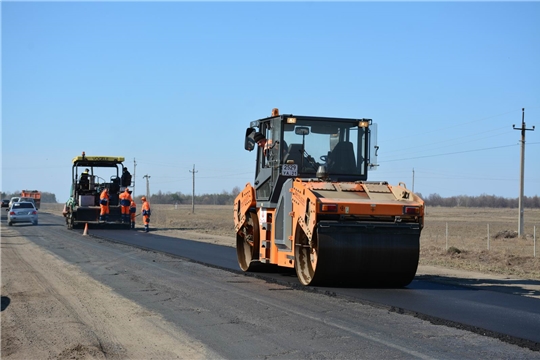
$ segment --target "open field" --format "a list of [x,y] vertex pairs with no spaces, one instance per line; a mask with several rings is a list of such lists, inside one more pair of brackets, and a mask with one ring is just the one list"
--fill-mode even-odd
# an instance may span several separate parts
[[[451,268],[540,280],[540,209],[525,209],[524,216],[526,237],[517,238],[518,209],[428,207],[424,229],[422,233],[420,261],[420,265],[433,265]],[[232,206],[196,205],[194,214],[191,205],[165,205],[153,204],[152,209],[151,228],[157,229],[156,233],[171,236],[189,236],[194,240],[207,241],[235,247]],[[43,204],[42,211],[61,214],[62,204]],[[536,225],[536,257],[533,256],[534,246],[534,229]]]
[[[421,250],[420,263],[426,265],[433,265],[470,270],[486,273],[494,273],[540,280],[540,209],[525,209],[524,215],[525,231],[526,236],[522,238],[517,238],[518,218],[518,209],[477,208],[449,208],[437,207],[427,209],[425,226],[421,239]],[[534,257],[534,229],[536,225],[536,257]],[[489,243],[488,240],[488,225],[489,227]]]

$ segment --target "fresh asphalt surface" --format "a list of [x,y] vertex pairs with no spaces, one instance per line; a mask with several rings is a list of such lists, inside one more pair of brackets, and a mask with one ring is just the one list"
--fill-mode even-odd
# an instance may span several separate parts
[[[424,280],[418,277],[406,288],[396,289],[319,287],[304,287],[299,284],[294,272],[288,271],[249,274],[270,281],[305,290],[318,292],[349,299],[362,303],[386,308],[392,311],[414,315],[437,324],[451,326],[498,338],[504,341],[536,350],[540,350],[540,300],[528,297],[466,287],[437,283]],[[97,229],[90,229],[90,236],[168,254],[229,271],[240,272],[236,258],[235,248],[200,242],[168,237],[140,231]],[[48,221],[63,222],[61,217],[44,214]],[[82,233],[80,229],[75,231]]]
[[[310,287],[318,291],[352,299],[359,302],[385,306],[395,311],[414,314],[442,324],[463,327],[481,334],[489,333],[493,336],[500,338],[507,336],[540,344],[540,300],[532,298],[491,291],[474,289],[461,286],[454,286],[415,279],[408,287],[401,289],[345,288],[327,287]],[[165,253],[227,270],[239,271],[235,248],[157,235],[138,231],[92,229],[91,235],[97,237],[146,249]],[[274,273],[256,273],[256,276],[287,285],[301,287],[293,271]]]

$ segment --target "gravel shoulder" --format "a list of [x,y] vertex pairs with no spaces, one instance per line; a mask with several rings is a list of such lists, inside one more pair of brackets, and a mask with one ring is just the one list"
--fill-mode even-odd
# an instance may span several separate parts
[[1,352],[2,359],[148,359],[157,358],[204,359],[212,357],[201,344],[194,340],[159,316],[116,294],[112,290],[83,273],[78,267],[67,263],[44,250],[2,223],[1,266],[2,273]]

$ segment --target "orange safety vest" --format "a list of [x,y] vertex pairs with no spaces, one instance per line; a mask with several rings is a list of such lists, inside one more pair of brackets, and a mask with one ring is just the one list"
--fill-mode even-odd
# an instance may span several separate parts
[[129,192],[125,191],[119,195],[120,203],[121,206],[130,206],[130,205],[132,202],[132,198]]
[[[109,203],[109,194],[107,190],[103,190],[100,196],[100,204],[103,205],[108,205]],[[102,203],[105,198],[106,202],[107,203]]]
[[142,203],[142,211],[143,217],[149,217],[151,213],[150,206],[147,200]]

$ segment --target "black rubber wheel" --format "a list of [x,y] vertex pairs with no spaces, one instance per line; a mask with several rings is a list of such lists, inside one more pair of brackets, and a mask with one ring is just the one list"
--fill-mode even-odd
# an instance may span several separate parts
[[252,267],[252,263],[258,259],[259,245],[259,227],[257,213],[249,212],[246,216],[246,220],[242,227],[238,231],[236,238],[236,245],[238,262],[240,267],[243,271],[250,271],[250,267]]
[[309,240],[301,228],[298,226],[297,232],[298,236],[295,242],[295,268],[298,279],[304,285],[314,285],[314,279],[317,267],[318,257],[318,245],[316,235],[315,233],[310,246]]

